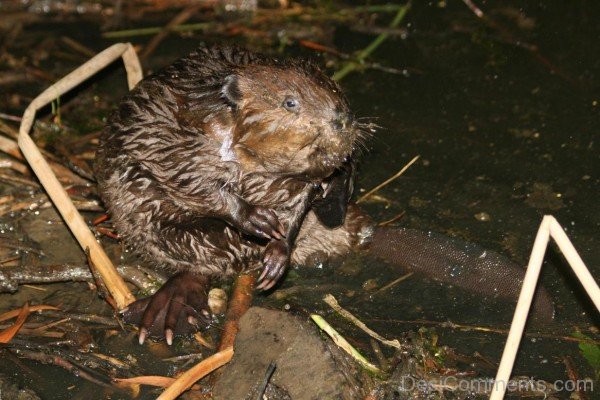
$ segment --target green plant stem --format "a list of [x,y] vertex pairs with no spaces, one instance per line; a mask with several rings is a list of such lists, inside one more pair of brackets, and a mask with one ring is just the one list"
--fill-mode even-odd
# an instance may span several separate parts
[[[361,64],[363,64],[365,59],[383,43],[390,35],[388,32],[383,32],[376,37],[369,45],[358,53],[355,59],[347,64],[333,75],[332,79],[338,81],[342,79],[348,74],[359,68]],[[409,3],[400,8],[388,28],[392,29],[396,28],[404,18],[411,5]]]
[[370,362],[351,345],[322,317],[316,314],[311,314],[310,317],[319,327],[329,335],[336,344],[354,358],[363,368],[372,373],[378,375],[382,375],[382,371]]
[[[111,39],[128,37],[137,36],[142,36],[153,35],[158,33],[162,31],[165,27],[150,27],[146,28],[143,28],[127,30],[104,32],[101,37]],[[206,22],[202,23],[184,24],[175,26],[171,29],[174,31],[193,31],[204,30],[212,26],[214,24],[211,22]]]
[[[384,4],[382,5],[359,6],[358,6],[351,9],[352,12],[370,12],[374,13],[381,12],[396,12],[401,9],[406,7],[406,5],[392,4]],[[346,10],[341,10],[344,11]]]

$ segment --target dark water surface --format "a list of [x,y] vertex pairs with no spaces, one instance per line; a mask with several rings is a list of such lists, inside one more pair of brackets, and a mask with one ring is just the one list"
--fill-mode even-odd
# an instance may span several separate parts
[[[349,75],[341,82],[358,116],[373,117],[380,127],[360,165],[358,189],[367,190],[391,176],[417,154],[422,158],[402,177],[380,191],[365,207],[377,221],[384,221],[404,212],[397,224],[413,228],[436,231],[498,251],[525,266],[542,216],[550,213],[558,219],[594,275],[599,275],[598,233],[600,224],[598,135],[600,131],[600,26],[597,22],[600,9],[594,2],[511,3],[489,3],[481,6],[503,29],[485,27],[461,2],[414,4],[405,20],[407,38],[392,37],[375,52],[373,58],[384,65],[411,70],[406,76],[370,70]],[[310,309],[326,310],[320,296],[331,290],[343,305],[380,333],[391,338],[419,328],[421,324],[400,321],[423,320],[507,328],[512,317],[512,305],[413,277],[378,295],[370,297],[362,285],[372,279],[379,288],[404,274],[374,261],[357,257],[335,270],[326,266],[316,271],[301,267],[291,272],[282,290],[302,284],[307,288],[287,299]],[[551,246],[544,265],[543,282],[555,300],[557,313],[554,321],[540,321],[529,329],[547,334],[570,335],[578,328],[589,334],[598,316],[555,247]],[[526,337],[514,373],[550,380],[566,379],[563,358],[568,355],[574,359],[583,377],[594,374],[575,344],[555,339]],[[494,363],[499,360],[506,336],[437,328],[441,343],[467,355],[478,352]],[[94,95],[110,106],[125,92],[125,81],[118,65],[100,76],[76,95],[88,100]],[[97,30],[84,30],[80,23],[58,25],[35,25],[28,30],[28,38],[47,33],[71,35],[98,51],[112,43],[99,37]],[[155,69],[188,52],[201,42],[224,42],[220,38],[197,36],[167,39],[149,62]],[[334,30],[333,44],[340,50],[350,53],[365,46],[374,38],[341,25]],[[133,352],[141,361],[153,359],[133,346],[135,338],[99,339],[102,349],[120,357]],[[54,367],[42,367],[39,374],[56,380],[56,398],[71,398],[68,386],[82,383]],[[35,291],[25,289],[17,296],[0,296],[1,311],[33,297]],[[367,339],[331,315],[344,334],[368,343]],[[48,68],[65,72],[77,63],[49,59]],[[85,125],[86,117],[73,112],[64,118]],[[75,285],[53,285],[62,289],[92,295]],[[277,306],[276,293],[257,302]],[[516,40],[536,45],[539,50],[534,52],[516,44]],[[293,46],[285,51],[291,54],[315,55]],[[88,297],[79,301],[97,311],[105,306],[90,306]],[[157,373],[165,373],[164,366],[157,365]]]

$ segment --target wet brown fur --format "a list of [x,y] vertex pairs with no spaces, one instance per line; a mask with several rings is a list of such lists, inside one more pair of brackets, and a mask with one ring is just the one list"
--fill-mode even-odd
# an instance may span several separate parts
[[[133,250],[158,266],[177,272],[188,271],[209,276],[220,276],[259,266],[261,254],[267,242],[243,234],[229,222],[229,213],[236,198],[273,209],[285,226],[289,220],[302,192],[309,184],[323,180],[355,150],[362,135],[359,123],[354,122],[346,100],[337,85],[310,63],[277,60],[238,49],[214,48],[199,50],[143,81],[127,96],[110,118],[97,155],[96,171],[102,196],[119,233]],[[312,213],[308,214],[296,241],[291,262],[302,263],[314,252],[330,257],[345,254],[368,234],[370,223],[357,208],[351,206],[345,225],[332,230],[323,226]],[[281,105],[290,96],[300,102],[300,109],[293,113]]]

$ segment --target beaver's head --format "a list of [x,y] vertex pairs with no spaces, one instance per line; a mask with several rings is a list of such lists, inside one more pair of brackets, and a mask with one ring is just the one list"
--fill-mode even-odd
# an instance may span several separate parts
[[366,130],[364,125],[356,122],[348,107],[348,103],[337,85],[312,64],[293,62],[282,63],[277,62],[245,65],[227,77],[222,89],[222,95],[230,104],[235,124],[232,141],[232,147],[243,168],[250,170],[259,166],[270,172],[314,178],[326,178],[353,153]]

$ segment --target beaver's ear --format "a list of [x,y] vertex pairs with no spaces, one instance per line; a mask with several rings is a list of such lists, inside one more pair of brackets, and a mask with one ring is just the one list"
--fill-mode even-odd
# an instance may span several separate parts
[[221,91],[221,96],[226,102],[230,107],[237,108],[238,102],[242,99],[242,94],[239,88],[238,79],[237,75],[228,75],[225,79]]

